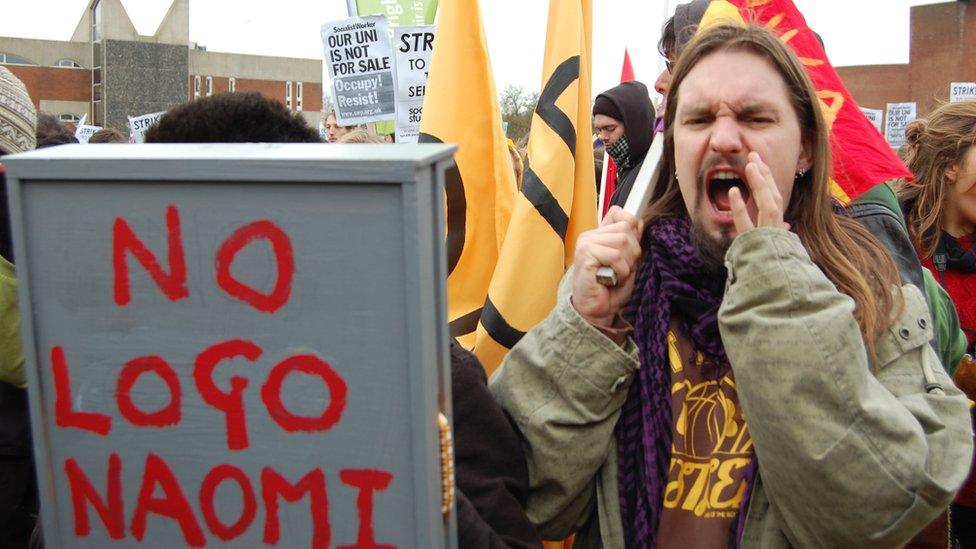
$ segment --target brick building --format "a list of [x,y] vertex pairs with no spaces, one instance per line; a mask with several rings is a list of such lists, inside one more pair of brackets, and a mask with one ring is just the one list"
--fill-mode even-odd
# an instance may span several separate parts
[[139,36],[120,0],[91,0],[69,41],[42,40],[0,37],[0,62],[24,82],[37,108],[67,121],[74,121],[87,114],[89,123],[128,131],[127,117],[166,110],[185,101],[226,91],[256,91],[301,113],[314,128],[318,126],[322,108],[322,60],[234,54],[207,51],[189,41],[189,0],[174,0],[153,36]]
[[908,64],[838,67],[837,71],[859,105],[866,108],[884,109],[887,103],[913,102],[917,104],[918,116],[924,117],[942,102],[949,101],[950,82],[976,82],[976,57],[972,52],[976,51],[976,7],[965,0],[935,4],[915,6],[911,8],[910,59]]

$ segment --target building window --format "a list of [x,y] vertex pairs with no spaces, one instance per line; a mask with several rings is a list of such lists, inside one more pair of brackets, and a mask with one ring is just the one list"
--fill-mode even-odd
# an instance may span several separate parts
[[229,79],[229,91],[232,92],[236,92],[236,79],[232,77],[230,78]]
[[19,65],[35,65],[37,64],[25,58],[12,54],[0,53],[0,63],[6,64]]
[[303,111],[303,82],[297,82],[296,87],[296,111]]
[[292,82],[287,80],[285,90],[285,101],[286,107],[291,111],[293,107],[292,98]]
[[63,68],[83,68],[80,63],[71,59],[61,59],[53,66]]
[[58,115],[58,120],[62,122],[76,122],[80,121],[81,117],[75,114],[69,113],[63,113]]
[[197,74],[194,78],[194,99],[200,98],[201,93],[201,77]]
[[104,106],[102,98],[102,70],[103,64],[101,42],[102,35],[101,28],[102,23],[101,16],[100,0],[95,0],[91,8],[92,66],[92,119],[90,123],[93,125],[103,125],[104,119]]
[[101,42],[101,33],[100,0],[96,0],[91,9],[92,35],[92,42]]
[[207,76],[206,79],[206,96],[208,97],[213,95],[213,80],[211,76]]

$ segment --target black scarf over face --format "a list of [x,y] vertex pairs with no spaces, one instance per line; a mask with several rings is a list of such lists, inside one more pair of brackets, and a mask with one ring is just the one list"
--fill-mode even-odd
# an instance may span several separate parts
[[626,135],[622,135],[616,142],[606,147],[607,154],[612,158],[618,170],[629,168],[631,161],[629,144]]

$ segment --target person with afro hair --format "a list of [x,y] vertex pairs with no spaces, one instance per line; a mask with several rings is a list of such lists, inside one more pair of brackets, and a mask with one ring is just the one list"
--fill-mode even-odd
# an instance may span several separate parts
[[145,143],[245,143],[250,142],[321,143],[318,132],[309,126],[300,114],[292,113],[280,102],[268,99],[255,92],[243,93],[223,93],[186,103],[169,110],[145,134]]

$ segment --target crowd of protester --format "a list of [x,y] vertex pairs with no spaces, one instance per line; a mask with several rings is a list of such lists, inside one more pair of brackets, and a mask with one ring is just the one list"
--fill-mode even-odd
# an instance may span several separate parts
[[[847,207],[830,197],[830,138],[817,95],[799,60],[776,36],[758,27],[717,26],[692,38],[708,0],[680,5],[658,46],[668,65],[653,85],[665,101],[656,113],[644,84],[630,81],[598,94],[593,106],[597,161],[605,150],[618,168],[619,184],[600,227],[581,236],[552,313],[517,343],[489,383],[476,357],[455,342],[451,345],[459,547],[532,547],[575,535],[575,547],[976,547],[976,479],[968,478],[973,456],[972,403],[976,393],[976,101],[946,104],[909,126],[903,157],[915,180],[882,182]],[[2,156],[79,141],[58,119],[37,111],[22,82],[0,65],[0,450],[0,547],[41,546],[16,289]],[[144,136],[147,143],[324,143],[302,116],[256,93],[226,93],[189,102],[169,110]],[[646,210],[640,219],[622,209],[653,139],[666,140]],[[323,120],[328,143],[385,143],[392,140],[356,126],[339,126],[334,111]],[[128,142],[117,128],[94,133],[88,144]],[[525,148],[508,141],[517,182],[521,185]],[[598,282],[596,269],[611,265],[619,278],[615,286]]]

